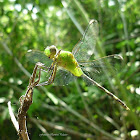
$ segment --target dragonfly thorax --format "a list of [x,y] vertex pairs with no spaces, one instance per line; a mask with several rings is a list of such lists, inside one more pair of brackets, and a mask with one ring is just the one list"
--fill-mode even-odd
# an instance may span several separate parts
[[55,56],[58,50],[56,47],[57,46],[51,45],[53,46],[47,46],[44,52],[46,56],[50,58],[51,59],[53,59]]

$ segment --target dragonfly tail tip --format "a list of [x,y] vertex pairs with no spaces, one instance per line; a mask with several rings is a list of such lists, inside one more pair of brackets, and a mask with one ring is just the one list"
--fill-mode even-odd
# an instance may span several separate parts
[[130,111],[130,108],[127,107],[126,110],[129,111]]

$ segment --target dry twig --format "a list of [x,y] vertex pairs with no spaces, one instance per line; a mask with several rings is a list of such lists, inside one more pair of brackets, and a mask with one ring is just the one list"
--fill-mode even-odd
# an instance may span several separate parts
[[33,72],[31,77],[30,78],[28,88],[26,93],[24,97],[22,96],[21,95],[20,100],[21,106],[18,111],[18,115],[19,131],[19,135],[20,139],[27,140],[29,140],[29,138],[26,125],[26,115],[29,108],[32,103],[33,91],[34,88],[39,82],[40,81],[41,69],[39,69],[39,76],[37,81],[35,81],[36,75],[36,74],[38,67],[39,67],[43,66],[43,64],[39,62],[39,63],[36,64]]
[[[20,103],[21,105],[18,111],[18,122],[17,122],[13,113],[12,110],[10,102],[8,102],[9,113],[12,121],[15,127],[18,132],[19,136],[19,139],[28,140],[29,140],[29,138],[26,125],[26,118],[27,112],[29,108],[33,101],[32,100],[33,94],[33,90],[35,86],[39,83],[40,79],[41,72],[41,68],[43,65],[42,63],[38,62],[35,66],[34,70],[30,78],[28,88],[26,92],[25,96],[21,96],[20,99]],[[39,76],[37,81],[35,81],[36,75],[38,69],[39,67]]]

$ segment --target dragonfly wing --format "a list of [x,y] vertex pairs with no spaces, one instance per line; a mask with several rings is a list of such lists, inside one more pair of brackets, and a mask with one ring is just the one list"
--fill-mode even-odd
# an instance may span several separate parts
[[[75,80],[76,77],[71,74],[71,73],[66,70],[62,68],[58,67],[56,73],[56,77],[55,75],[54,80],[52,84],[56,86],[62,86],[67,85],[71,82]],[[53,73],[53,71],[48,71],[48,69],[44,68],[41,70],[41,78],[40,83],[41,85],[45,83],[49,83],[47,82]]]
[[[122,57],[116,54],[112,55],[106,56],[96,60],[86,61],[80,61],[79,64],[84,72],[85,74],[94,79],[98,82],[105,80],[109,77],[112,77],[113,73],[117,74],[118,70],[121,69]],[[113,71],[111,70],[112,68],[113,70]]]
[[74,80],[76,77],[70,73],[70,72],[60,67],[59,67],[56,73],[56,76],[54,80],[54,85],[59,85],[60,86],[67,85],[71,82],[74,81]]
[[50,67],[52,62],[52,60],[47,57],[42,51],[33,50],[29,50],[26,54],[26,60],[35,64],[35,63],[40,62],[44,64],[46,64],[44,65]]
[[89,23],[88,27],[87,28],[84,33],[82,40],[73,48],[72,52],[77,60],[78,61],[84,60],[88,60],[93,53],[94,53],[96,42],[98,35],[98,22],[95,20],[91,20]]

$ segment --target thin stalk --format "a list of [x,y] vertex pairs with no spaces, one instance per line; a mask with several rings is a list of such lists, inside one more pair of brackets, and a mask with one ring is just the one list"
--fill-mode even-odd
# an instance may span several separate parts
[[82,16],[84,21],[86,21],[86,23],[89,23],[89,18],[87,13],[81,4],[78,0],[73,0],[74,5],[81,14],[81,16]]
[[0,43],[7,53],[11,56],[13,56],[13,58],[15,62],[17,65],[26,76],[30,77],[31,75],[30,74],[23,66],[19,61],[13,54],[11,50],[9,48],[6,43],[2,42],[0,42]]
[[97,113],[103,118],[110,123],[115,127],[116,127],[116,128],[119,132],[121,129],[119,125],[110,117],[100,111],[97,106],[95,106]]
[[68,7],[68,3],[64,0],[61,1],[61,2],[65,9],[70,18],[74,24],[80,32],[82,34],[84,34],[84,31],[80,24],[77,20],[74,14],[74,11],[70,8]]
[[128,36],[128,32],[127,28],[128,30],[127,23],[124,12],[123,13],[122,8],[126,7],[125,6],[122,2],[121,0],[118,0],[120,10],[120,14],[122,21],[123,24],[124,34],[126,42],[127,49],[130,53],[131,50],[130,49],[128,39],[129,41]]
[[9,114],[11,118],[11,120],[17,132],[19,131],[19,126],[18,121],[17,121],[15,116],[12,110],[11,103],[9,100],[8,105]]

